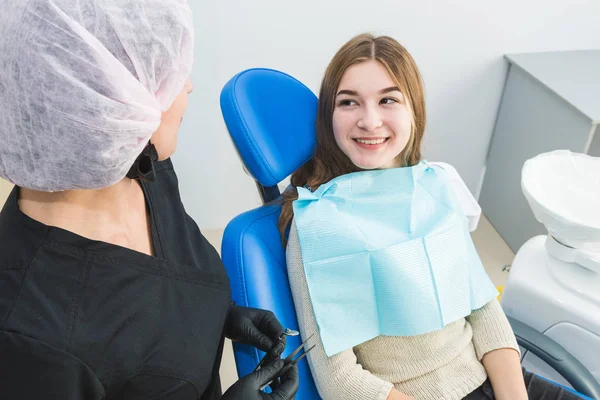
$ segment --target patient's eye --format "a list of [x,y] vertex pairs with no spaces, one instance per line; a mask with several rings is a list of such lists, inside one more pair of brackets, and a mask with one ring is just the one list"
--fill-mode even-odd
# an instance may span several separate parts
[[338,106],[342,106],[341,107],[354,105],[357,103],[353,100],[349,99],[343,99],[338,102]]
[[382,105],[383,104],[391,104],[398,103],[398,100],[390,97],[387,97],[381,100]]

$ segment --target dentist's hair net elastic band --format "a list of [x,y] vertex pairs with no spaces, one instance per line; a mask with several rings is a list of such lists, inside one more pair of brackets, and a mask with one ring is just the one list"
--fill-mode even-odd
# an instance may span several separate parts
[[42,191],[56,191],[72,189],[94,189],[112,185],[123,178],[160,124],[162,111],[167,110],[182,90],[190,74],[193,61],[194,36],[192,14],[186,0],[1,0],[0,17],[0,176],[19,186]]

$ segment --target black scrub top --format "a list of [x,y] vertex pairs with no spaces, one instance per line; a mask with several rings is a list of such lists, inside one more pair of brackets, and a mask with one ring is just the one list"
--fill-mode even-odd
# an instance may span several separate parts
[[142,184],[151,218],[155,258],[123,247],[87,239],[65,230],[44,225],[23,214],[17,205],[18,189],[13,190],[0,215],[0,399],[49,399],[72,400],[121,399],[125,400],[176,399],[217,399],[221,397],[219,374],[223,342],[222,334],[231,294],[226,272],[216,251],[203,236],[194,221],[187,215],[181,202],[177,179],[171,161],[156,163],[157,182]]

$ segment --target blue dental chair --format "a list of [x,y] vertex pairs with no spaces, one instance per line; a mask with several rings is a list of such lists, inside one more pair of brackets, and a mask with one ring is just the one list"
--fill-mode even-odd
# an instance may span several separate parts
[[[286,270],[285,252],[281,242],[277,224],[281,208],[275,200],[280,196],[278,184],[311,158],[316,141],[314,128],[317,110],[317,98],[307,87],[289,75],[269,69],[250,69],[237,74],[224,87],[221,94],[221,110],[230,135],[246,169],[255,181],[264,205],[235,217],[226,227],[222,244],[222,258],[231,281],[233,300],[239,305],[272,310],[284,327],[299,330]],[[558,344],[519,321],[511,320],[519,345],[538,356],[562,374],[584,399],[600,399],[600,387],[589,371]],[[240,343],[233,343],[239,377],[250,374],[264,353]],[[300,386],[296,400],[313,400],[320,399],[306,360],[299,362]],[[288,338],[285,356],[301,344],[302,339],[298,336]]]

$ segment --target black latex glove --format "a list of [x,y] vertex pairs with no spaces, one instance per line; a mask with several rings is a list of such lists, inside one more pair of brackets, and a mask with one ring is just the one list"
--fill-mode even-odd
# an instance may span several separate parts
[[273,359],[279,358],[285,347],[286,341],[284,336],[277,347],[273,349],[273,346],[283,334],[284,329],[273,313],[269,311],[239,306],[232,303],[229,311],[224,330],[225,336],[233,341],[236,341],[253,346],[265,352],[272,350]]
[[232,385],[222,396],[221,400],[292,400],[298,391],[299,381],[297,366],[292,367],[289,371],[271,386],[273,392],[269,394],[263,392],[259,389],[271,380],[276,380],[279,372],[285,365],[283,360],[279,359],[272,363],[264,365],[261,369],[242,378]]

